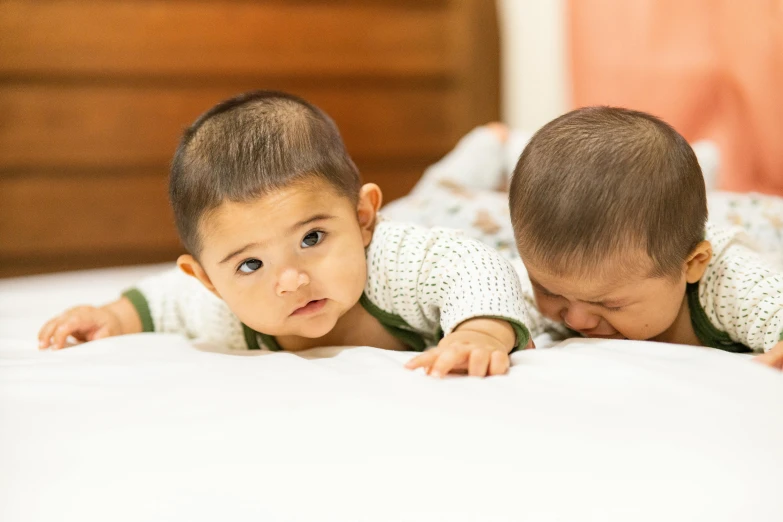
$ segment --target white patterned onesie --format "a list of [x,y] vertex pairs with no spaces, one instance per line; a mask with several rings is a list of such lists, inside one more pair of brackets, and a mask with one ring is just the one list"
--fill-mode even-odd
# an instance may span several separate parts
[[[486,246],[453,230],[433,229],[381,219],[366,250],[368,276],[360,304],[391,333],[413,350],[419,351],[436,344],[440,338],[468,319],[483,317],[502,319],[510,322],[516,333],[516,348],[525,347],[530,337],[528,326],[530,321],[518,277],[510,262]],[[144,331],[169,332],[235,349],[281,349],[274,338],[261,332],[256,332],[240,322],[224,302],[205,289],[195,278],[174,269],[165,273],[142,280],[135,288],[124,293],[134,305],[142,321]]]

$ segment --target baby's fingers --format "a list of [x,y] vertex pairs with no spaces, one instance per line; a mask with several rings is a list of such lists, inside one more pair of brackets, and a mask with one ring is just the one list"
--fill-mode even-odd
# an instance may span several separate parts
[[470,376],[483,377],[487,375],[488,370],[490,363],[490,357],[491,353],[489,351],[481,349],[475,349],[470,352],[470,358],[469,362],[468,373]]
[[467,361],[469,354],[469,350],[451,349],[446,349],[441,352],[434,363],[433,363],[429,374],[435,377],[442,377],[446,375],[459,364]]
[[57,325],[52,335],[51,344],[51,349],[58,350],[64,348],[68,337],[77,330],[74,318],[72,317],[67,319],[63,322]]
[[779,370],[783,370],[783,356],[775,354],[771,352],[767,352],[767,353],[753,357],[754,362],[760,363]]
[[57,350],[65,347],[68,337],[72,335],[81,339],[85,340],[96,327],[94,320],[76,315],[71,315],[55,328],[52,337],[52,348]]
[[57,317],[46,322],[39,332],[38,336],[39,342],[39,349],[43,349],[49,347],[51,343],[51,339],[54,332],[61,322],[63,317]]
[[491,354],[488,375],[503,375],[508,372],[510,365],[510,360],[509,355],[501,351],[493,351]]
[[86,341],[93,341],[110,337],[111,333],[110,334],[110,329],[108,325],[104,325],[91,333],[87,336]]
[[404,366],[409,369],[425,368],[425,371],[429,369],[433,363],[437,359],[438,353],[431,350],[419,355],[408,361]]

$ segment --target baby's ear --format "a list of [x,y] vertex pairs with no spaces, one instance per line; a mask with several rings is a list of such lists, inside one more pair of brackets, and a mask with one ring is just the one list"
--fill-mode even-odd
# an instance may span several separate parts
[[179,256],[177,263],[178,267],[185,273],[197,279],[211,292],[220,298],[219,294],[201,265],[194,257],[188,254]]
[[704,240],[696,246],[689,256],[686,262],[686,279],[688,283],[694,283],[700,280],[704,274],[708,265],[708,264],[712,257],[712,249],[710,241]]
[[381,189],[375,184],[369,183],[361,186],[357,208],[357,217],[363,238],[364,246],[367,247],[371,240],[377,219],[377,215],[382,203],[382,194]]

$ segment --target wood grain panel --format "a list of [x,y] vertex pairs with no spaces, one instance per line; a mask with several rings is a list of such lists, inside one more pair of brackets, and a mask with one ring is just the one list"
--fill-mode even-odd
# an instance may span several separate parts
[[[151,253],[160,252],[166,255],[180,249],[167,196],[167,172],[163,169],[130,169],[123,172],[86,174],[73,172],[52,176],[23,176],[0,179],[0,238],[0,263],[18,258],[41,256],[78,256],[93,251],[98,257],[120,251],[141,251],[143,259],[150,259]],[[384,191],[384,201],[388,202],[407,193],[421,175],[423,165],[407,161],[399,164],[360,164],[364,181],[378,183]],[[433,160],[424,158],[421,163],[428,164]],[[140,262],[132,257],[125,262]]]
[[181,252],[178,248],[167,251],[163,250],[150,250],[142,249],[90,252],[83,252],[72,254],[53,253],[20,258],[0,258],[0,278],[10,277],[95,268],[167,262],[173,262]]
[[321,76],[354,75],[362,76],[443,75],[453,71],[455,58],[450,51],[449,25],[453,23],[450,10],[442,8],[443,2],[262,2],[237,1],[223,2],[154,0],[109,2],[105,1],[35,1],[11,0],[0,4],[0,74],[45,75],[120,75],[130,76],[163,75],[216,76],[246,74],[272,76]]
[[372,182],[378,184],[382,190],[384,204],[408,194],[420,178],[426,168],[439,159],[438,155],[416,159],[407,159],[396,162],[357,162],[357,166],[360,170],[363,182],[368,183]]
[[[167,198],[166,172],[132,172],[125,176],[93,177],[74,175],[63,177],[22,177],[0,180],[0,205],[3,209],[0,219],[0,257],[11,257],[25,255],[51,255],[55,253],[143,248],[152,250],[177,245]],[[15,230],[25,230],[25,234],[15,234]]]
[[[254,87],[250,85],[214,87],[98,86],[0,85],[0,171],[34,167],[73,166],[103,166],[165,164],[169,162],[183,129],[201,113],[222,99]],[[415,88],[378,88],[338,89],[311,87],[292,91],[319,105],[333,117],[340,128],[349,150],[357,159],[431,156],[449,150],[458,134],[468,130],[455,125],[453,92],[435,87]]]
[[493,5],[493,0],[464,0],[453,13],[456,22],[452,30],[454,56],[458,61],[456,77],[460,85],[457,104],[460,108],[457,126],[466,127],[500,119],[500,44],[497,14]]

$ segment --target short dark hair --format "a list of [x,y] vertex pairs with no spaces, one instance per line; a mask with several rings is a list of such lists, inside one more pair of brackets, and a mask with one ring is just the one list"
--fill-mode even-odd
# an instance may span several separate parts
[[358,203],[361,182],[358,170],[348,154],[336,125],[326,113],[299,97],[277,91],[255,91],[238,95],[220,103],[202,115],[184,132],[171,164],[169,194],[179,235],[185,247],[191,254],[198,256],[203,245],[199,233],[199,227],[203,217],[225,201],[246,202],[313,176],[326,180],[339,193]]
[[704,237],[707,217],[706,191],[703,176],[695,154],[686,140],[672,127],[660,119],[642,112],[612,107],[588,107],[575,110],[559,117],[542,127],[532,138],[521,155],[514,171],[510,188],[510,209],[517,246],[522,256],[559,275],[595,273],[610,256],[635,249],[643,249],[653,261],[652,276],[678,277],[688,255]]

